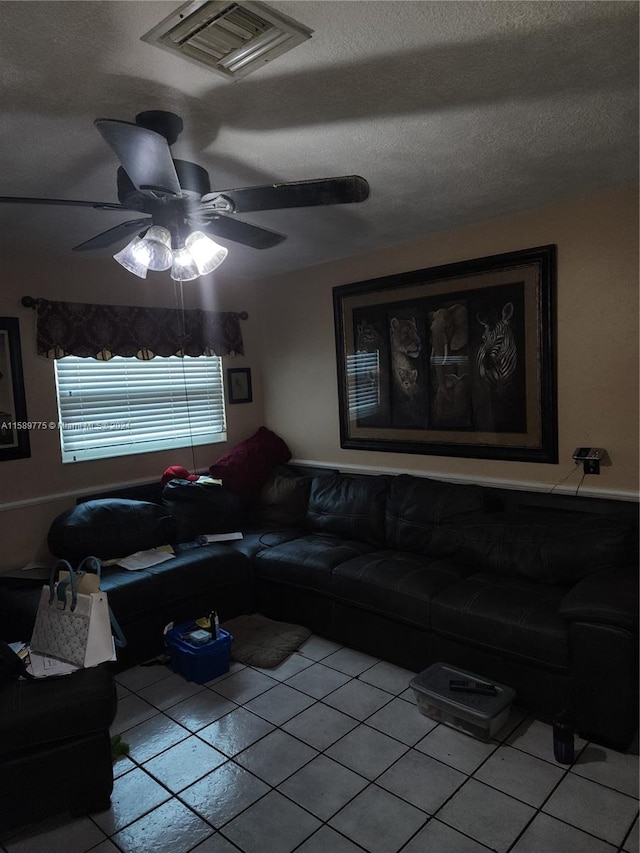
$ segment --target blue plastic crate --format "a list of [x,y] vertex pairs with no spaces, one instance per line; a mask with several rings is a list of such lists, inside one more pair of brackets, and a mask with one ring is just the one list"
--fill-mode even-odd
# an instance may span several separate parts
[[170,630],[165,636],[165,644],[171,659],[172,668],[177,672],[183,675],[186,680],[202,684],[228,672],[230,660],[230,649],[234,636],[220,628],[216,639],[202,645],[193,644],[182,636],[199,627],[192,623],[186,623]]

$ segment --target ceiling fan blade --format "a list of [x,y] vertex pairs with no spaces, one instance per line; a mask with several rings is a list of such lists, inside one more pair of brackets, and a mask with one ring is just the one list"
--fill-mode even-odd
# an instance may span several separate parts
[[107,247],[137,231],[150,227],[153,220],[149,217],[145,217],[147,218],[128,221],[119,224],[74,247],[72,251],[82,251],[98,249]]
[[96,119],[94,124],[120,161],[131,181],[138,190],[150,190],[171,195],[179,195],[181,188],[167,140],[157,132],[133,123],[109,119]]
[[258,249],[271,248],[286,239],[285,235],[227,216],[216,211],[198,211],[190,220],[191,224],[212,236],[217,236]]
[[293,182],[256,187],[251,187],[221,191],[203,196],[202,201],[206,202],[222,196],[231,202],[234,213],[298,207],[350,203],[363,201],[369,196],[369,186],[367,181],[359,175],[348,176]]
[[116,210],[125,210],[129,209],[120,204],[104,202],[41,198],[29,197],[0,197],[0,203],[30,204],[49,205],[60,205],[84,207],[91,207],[95,209]]

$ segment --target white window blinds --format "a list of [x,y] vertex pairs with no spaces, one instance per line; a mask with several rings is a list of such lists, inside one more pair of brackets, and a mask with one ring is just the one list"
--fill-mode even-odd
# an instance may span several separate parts
[[349,417],[360,418],[375,413],[380,405],[380,378],[379,351],[366,352],[361,351],[347,356],[347,372]]
[[107,361],[70,356],[55,361],[55,369],[63,463],[133,454],[226,441],[226,432],[222,362],[219,356],[183,357],[156,357],[148,361],[117,356]]

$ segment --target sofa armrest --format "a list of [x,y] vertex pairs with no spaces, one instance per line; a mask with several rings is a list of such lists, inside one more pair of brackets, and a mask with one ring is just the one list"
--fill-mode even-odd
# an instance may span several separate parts
[[613,569],[609,568],[598,570],[581,579],[563,598],[559,607],[559,613],[565,620],[573,622],[579,621],[609,625],[635,630],[638,623],[638,567],[625,566]]

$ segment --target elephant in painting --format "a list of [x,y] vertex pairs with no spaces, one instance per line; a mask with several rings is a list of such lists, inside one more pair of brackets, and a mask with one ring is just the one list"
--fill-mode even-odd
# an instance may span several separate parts
[[456,352],[467,346],[469,333],[468,328],[467,310],[464,305],[457,304],[449,308],[441,308],[429,313],[431,344],[432,348],[431,352],[432,358],[442,358],[442,364],[446,363],[447,359],[452,351]]
[[466,351],[469,335],[467,310],[465,305],[457,304],[449,307],[443,307],[429,313],[431,348],[431,365],[435,391],[433,409],[436,418],[447,416],[459,417],[466,406],[466,399],[468,392],[468,357]]

